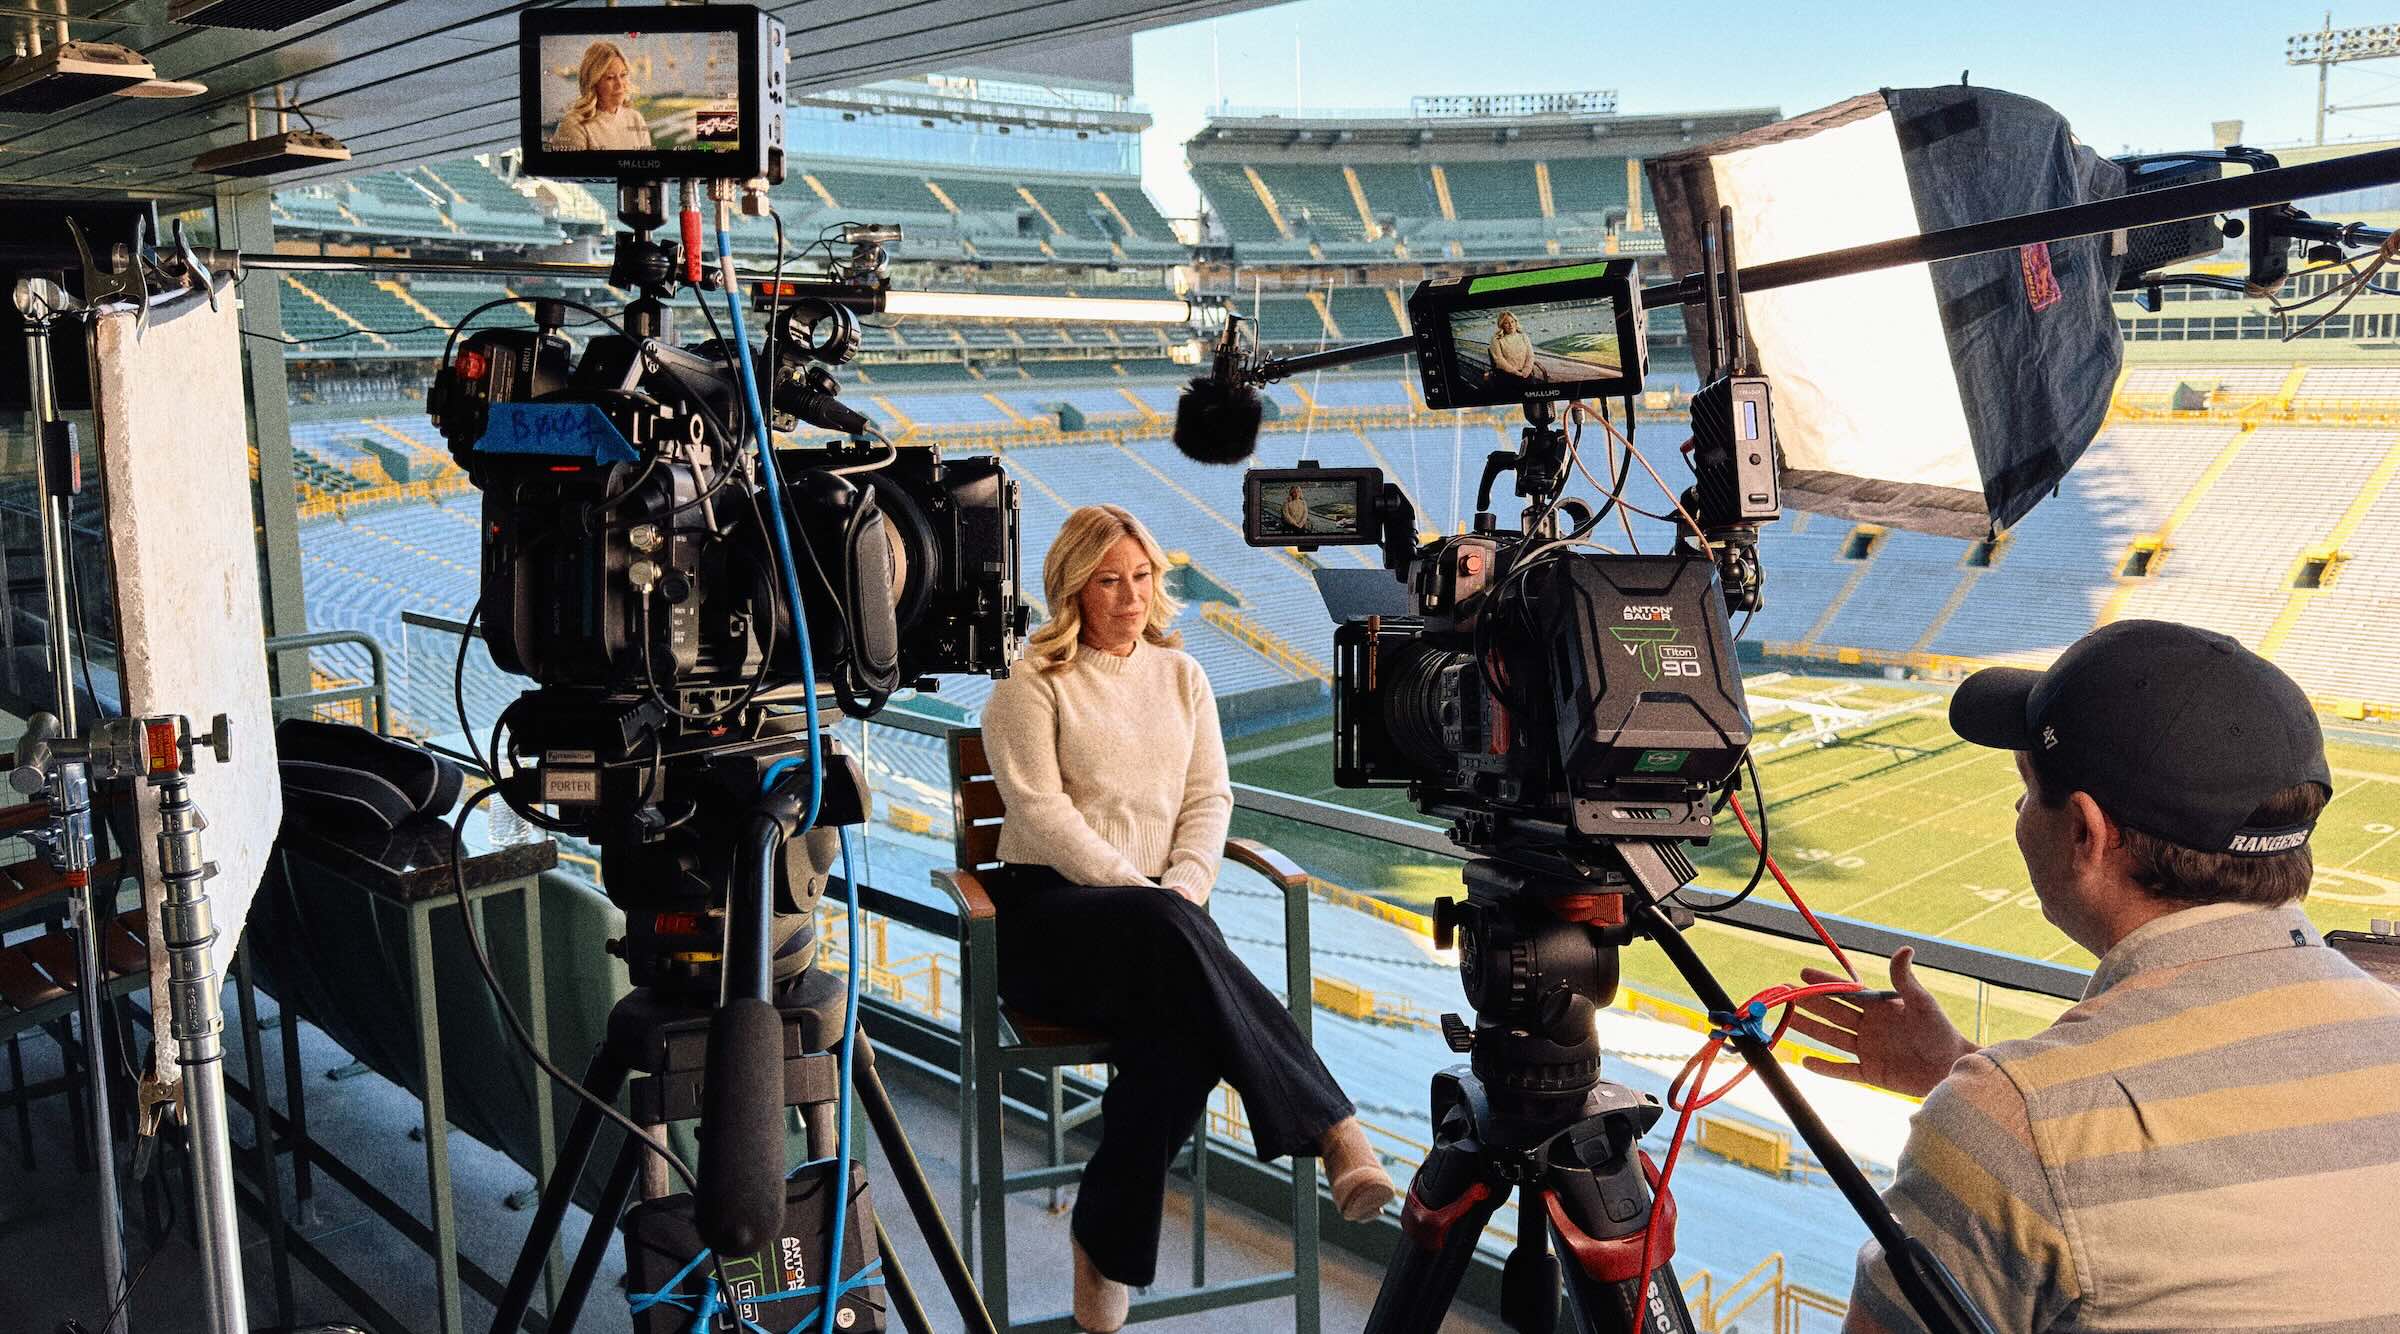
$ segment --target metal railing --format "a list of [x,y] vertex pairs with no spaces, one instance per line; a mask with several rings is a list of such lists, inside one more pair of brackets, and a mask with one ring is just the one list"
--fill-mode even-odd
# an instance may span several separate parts
[[[2070,1002],[2081,997],[2089,975],[2081,969],[1821,913],[1817,919],[1843,948],[1885,958],[1904,945],[1914,949],[1918,966],[1972,982],[1977,1040],[1996,990]],[[939,963],[926,969],[918,959],[891,960],[880,951],[866,960],[869,1008],[884,1023],[889,1053],[939,1077],[956,1078],[956,1028],[945,1021],[947,980]],[[1463,855],[1438,826],[1236,782],[1233,786],[1235,809],[1409,852],[1455,861]],[[1839,1313],[1839,1299],[1787,1282],[1773,1256],[1760,1269],[1725,1286],[1704,1275],[1691,1275],[1708,1330],[1730,1329],[1733,1317],[1766,1315],[1776,1331],[1799,1331],[1803,1315]],[[924,896],[872,883],[845,885],[837,879],[825,894],[829,911],[846,911],[853,902],[886,921],[956,940],[961,926],[955,911]],[[1710,920],[1719,925],[1783,940],[1814,944],[1818,938],[1796,909],[1755,899],[1735,903],[1729,896],[1690,886],[1683,896],[1705,907],[1721,906]],[[1229,1154],[1217,1179],[1236,1196],[1268,1208],[1288,1186],[1273,1167]],[[956,720],[910,711],[904,703],[887,709],[864,726],[940,741]],[[1498,1259],[1481,1255],[1460,1296],[1485,1307],[1497,1303]],[[411,611],[403,616],[408,625],[453,634],[469,633],[463,622]],[[1240,1114],[1230,1106],[1215,1111],[1232,1131]],[[1505,1242],[1507,1229],[1495,1227],[1489,1238]],[[1098,1096],[1095,1087],[1080,1090],[1083,1097]]]
[[344,644],[356,644],[366,649],[370,667],[370,682],[276,696],[274,703],[275,717],[311,717],[346,704],[371,705],[377,733],[390,734],[388,657],[384,648],[374,636],[363,631],[333,630],[267,637],[263,647],[269,658],[288,651],[302,651]]

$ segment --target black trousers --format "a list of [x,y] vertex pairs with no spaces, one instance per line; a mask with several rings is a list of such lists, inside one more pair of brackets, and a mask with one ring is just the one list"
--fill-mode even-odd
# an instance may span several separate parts
[[1261,1160],[1315,1153],[1323,1134],[1355,1111],[1284,1007],[1231,950],[1208,913],[1172,891],[1152,886],[1098,887],[1074,885],[1048,866],[1018,865],[987,877],[998,912],[999,990],[1009,1004],[1039,1018],[1106,1034],[1115,1071],[1103,1097],[1101,1142],[1086,1166],[1072,1216],[1073,1234],[1102,1275],[1138,1287],[1154,1280],[1167,1169],[1193,1131],[1210,1093],[1222,1079],[1239,1092]]

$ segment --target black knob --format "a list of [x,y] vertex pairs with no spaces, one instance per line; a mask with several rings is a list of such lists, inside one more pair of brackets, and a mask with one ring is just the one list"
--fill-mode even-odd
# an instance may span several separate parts
[[1432,917],[1434,942],[1438,950],[1453,948],[1455,927],[1457,922],[1456,904],[1453,899],[1445,896],[1436,898]]
[[1471,1027],[1456,1013],[1444,1013],[1439,1017],[1445,1042],[1454,1053],[1464,1054],[1470,1052],[1474,1044],[1475,1036]]

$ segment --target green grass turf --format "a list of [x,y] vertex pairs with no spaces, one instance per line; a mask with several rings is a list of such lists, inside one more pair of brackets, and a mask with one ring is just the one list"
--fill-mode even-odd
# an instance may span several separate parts
[[[1945,692],[1873,680],[1778,678],[1753,687],[1754,699],[1823,700],[1863,711],[1915,702],[1921,707],[1823,746],[1805,737],[1805,717],[1761,708],[1756,747],[1776,860],[1812,909],[1974,946],[2086,968],[2094,961],[2042,917],[2014,843],[2014,804],[2021,788],[2010,756],[1966,745],[1947,728]],[[2364,928],[2372,917],[2400,918],[2400,747],[2363,732],[2334,730],[2327,735],[2337,791],[2314,836],[2318,875],[2307,906],[2321,928]],[[1282,821],[1239,812],[1236,831],[1271,842],[1325,878],[1413,908],[1456,890],[1457,863],[1348,839]],[[1410,819],[1416,814],[1399,790],[1350,791],[1334,787],[1324,724],[1314,722],[1242,739],[1231,746],[1233,779]],[[1737,998],[1821,961],[1823,951],[1706,924],[1696,930],[1702,953]],[[2039,1030],[2064,1003],[1982,988],[1964,979],[1931,978],[1964,1030],[1990,1040]],[[1745,883],[1756,859],[1729,818],[1726,832],[1696,854],[1703,887],[1731,892]],[[1686,990],[1656,950],[1635,946],[1622,957],[1626,984],[1679,1000]],[[1758,892],[1780,898],[1771,879]]]

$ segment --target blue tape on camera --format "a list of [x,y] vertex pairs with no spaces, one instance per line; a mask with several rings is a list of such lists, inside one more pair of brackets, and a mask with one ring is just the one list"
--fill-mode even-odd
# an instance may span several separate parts
[[640,455],[599,407],[588,403],[510,403],[493,403],[488,410],[486,430],[474,447],[480,454],[540,456],[596,465],[640,462]]

